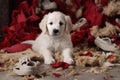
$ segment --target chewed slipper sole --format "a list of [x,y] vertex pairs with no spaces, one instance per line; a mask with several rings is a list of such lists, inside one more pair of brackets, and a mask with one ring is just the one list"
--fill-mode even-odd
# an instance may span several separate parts
[[95,45],[105,51],[115,51],[119,49],[119,48],[120,47],[115,44],[111,42],[110,38],[106,37],[108,38],[103,38],[103,39],[99,37],[97,37],[94,41]]
[[20,58],[18,63],[15,64],[13,68],[13,72],[17,74],[18,75],[24,76],[25,75],[29,75],[33,74],[34,70],[37,69],[37,65],[36,67],[35,62],[31,61],[29,57],[25,56],[21,58]]

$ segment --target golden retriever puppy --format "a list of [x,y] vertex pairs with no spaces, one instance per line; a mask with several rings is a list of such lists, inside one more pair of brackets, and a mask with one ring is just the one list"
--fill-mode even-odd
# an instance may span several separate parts
[[[54,53],[58,51],[62,54],[64,58],[64,62],[71,64],[73,63],[73,60],[71,55],[73,51],[73,46],[71,40],[70,31],[74,29],[75,30],[79,25],[79,27],[83,25],[86,21],[84,18],[80,20],[80,23],[79,21],[76,25],[75,24],[73,29],[73,23],[72,25],[71,19],[70,17],[60,12],[56,11],[54,11],[54,12],[46,14],[43,18],[39,24],[39,26],[42,31],[42,33],[37,37],[35,41],[29,41],[31,44],[32,42],[32,49],[38,52],[43,55],[44,59],[44,63],[46,64],[50,64],[55,63],[55,61],[53,57],[53,53]],[[27,42],[22,42],[24,43],[28,43],[28,40]],[[82,20],[84,21],[81,21]]]

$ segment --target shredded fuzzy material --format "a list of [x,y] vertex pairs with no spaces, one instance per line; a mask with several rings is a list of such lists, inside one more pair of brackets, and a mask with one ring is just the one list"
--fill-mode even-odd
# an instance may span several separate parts
[[[78,74],[79,74],[77,70],[76,71],[76,67],[84,67],[84,69],[80,69],[80,71],[90,73],[95,73],[97,74],[105,72],[111,69],[112,69],[110,64],[118,64],[120,65],[119,62],[120,64],[120,55],[119,57],[120,51],[115,52],[114,54],[110,54],[106,56],[106,55],[101,52],[99,52],[94,49],[89,49],[85,47],[87,46],[83,46],[86,48],[82,49],[78,47],[74,48],[74,52],[73,57],[75,63],[73,64],[75,65],[71,65],[64,62],[61,62],[64,60],[59,58],[61,58],[61,55],[58,55],[58,53],[56,53],[57,55],[56,54],[55,58],[57,62],[53,64],[50,65],[51,67],[46,68],[42,70],[41,71],[43,64],[43,56],[38,54],[38,53],[35,52],[30,49],[27,50],[22,52],[12,53],[0,54],[0,64],[3,64],[1,65],[0,66],[0,71],[12,71],[8,74],[15,77],[15,72],[13,76],[13,70],[12,72],[13,67],[18,61],[21,57],[26,56],[28,56],[32,59],[30,60],[36,61],[36,59],[40,63],[35,65],[38,66],[38,69],[37,69],[33,72],[34,74],[30,76],[25,76],[21,79],[25,80],[32,79],[32,80],[36,78],[36,77],[40,78],[48,76],[60,77],[63,76],[65,77],[70,76],[74,76]],[[108,62],[109,64],[105,64],[105,62]],[[89,65],[89,69],[85,67],[88,67]]]
[[119,9],[120,5],[120,1],[118,0],[112,0],[114,1],[111,0],[109,4],[107,5],[109,6],[105,6],[104,10],[103,8],[103,13],[108,16],[111,16],[120,15],[120,7]]
[[111,69],[110,67],[94,67],[90,69],[85,71],[85,72],[96,73],[97,74],[105,72]]
[[[116,55],[115,53],[110,55],[107,57],[105,56],[107,55],[100,53],[102,52],[95,51],[91,50],[93,51],[87,52],[85,51],[80,49],[80,52],[79,49],[76,53],[76,50],[73,55],[73,58],[76,66],[80,66],[87,67],[85,66],[100,67],[98,66],[102,67],[104,63],[105,62],[107,61],[111,63],[119,63],[120,60],[118,58],[119,56],[118,51]],[[43,61],[43,56],[38,54],[38,53],[35,52],[30,49],[27,50],[22,52],[16,53],[8,53],[10,54],[6,53],[5,55],[5,53],[0,55],[0,64],[2,64],[1,69],[2,70],[11,70],[13,66],[17,61],[18,63],[19,58],[23,57],[24,56],[29,56],[32,60],[36,59],[34,60],[38,59],[42,61]],[[52,67],[55,68],[60,68],[64,69],[69,68],[70,65],[66,63],[62,62],[64,60],[60,61],[59,62],[59,58],[55,58],[57,62],[55,64],[51,64]],[[57,57],[61,57],[58,55],[54,56]]]
[[110,22],[105,22],[105,24],[106,26],[102,28],[101,28],[98,26],[97,25],[92,27],[91,30],[92,37],[93,36],[95,37],[100,36],[109,36],[110,37],[114,35],[117,35],[117,31],[118,33],[119,31],[117,28],[117,26],[115,26],[109,23]]

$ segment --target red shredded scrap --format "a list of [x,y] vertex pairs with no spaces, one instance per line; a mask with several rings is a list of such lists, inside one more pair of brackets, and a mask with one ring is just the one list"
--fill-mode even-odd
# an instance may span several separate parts
[[72,33],[71,36],[72,41],[74,46],[79,46],[84,40],[85,34],[86,36],[86,30],[80,30],[79,32],[77,31]]
[[58,62],[50,65],[54,68],[56,68],[63,67],[61,68],[65,69],[69,67],[71,65],[65,62]]
[[35,36],[35,33],[28,33],[30,34],[26,34],[26,36],[22,39],[24,40],[28,40],[35,39],[37,35],[37,33]]
[[58,77],[62,76],[62,75],[58,73],[54,73],[52,74],[56,77]]
[[19,7],[20,11],[21,10],[28,15],[30,15],[29,9],[30,9],[29,5],[27,0],[26,0],[22,2],[20,2]]
[[3,49],[4,51],[14,53],[14,52],[18,52],[23,51],[29,48],[31,48],[31,45],[29,44],[17,44],[10,47],[4,48]]
[[26,18],[23,12],[24,11],[20,11],[20,13],[17,17],[18,21],[17,19],[18,23],[26,22]]
[[[85,6],[85,10],[84,10],[83,14],[88,21],[89,21],[91,26],[96,25],[100,25],[102,22],[103,16],[99,10],[96,6],[93,0],[86,0],[84,6]],[[88,15],[88,13],[89,13],[89,14]]]
[[74,7],[76,8],[74,9],[78,9],[80,6],[81,0],[72,0],[73,6]]
[[[66,6],[68,5],[64,2],[60,0],[52,0],[55,1],[58,7],[58,11],[60,11],[68,15],[72,18],[75,18],[71,21],[74,22],[76,21],[74,14],[69,7],[70,6]],[[61,5],[62,5],[62,6],[61,7]]]
[[109,55],[108,58],[110,59],[112,59],[116,56],[112,55]]
[[115,40],[113,42],[119,46],[120,48],[120,39],[118,35],[114,35],[111,37]]
[[86,32],[88,33],[88,37],[87,40],[89,46],[90,44],[90,46],[94,45],[94,43],[95,37],[91,34],[90,29]]
[[111,0],[101,0],[101,4],[104,6],[106,6],[109,2]]
[[[16,6],[17,8],[18,9],[13,9],[11,18],[12,18],[10,25],[11,26],[2,27],[2,31],[4,35],[4,39],[3,40],[0,44],[0,49],[9,47],[13,45],[18,44],[23,41],[28,40],[28,39],[31,40],[35,39],[38,34],[40,33],[40,28],[39,30],[38,24],[40,17],[37,16],[34,11],[34,8],[37,3],[37,0],[26,0],[22,1],[15,1],[19,3],[20,4]],[[13,52],[15,51],[16,51],[17,50],[13,50],[14,49],[16,48],[14,48],[12,49]],[[18,50],[17,48],[18,51],[22,51],[20,50]],[[37,23],[37,27],[36,25]]]
[[108,61],[113,62],[116,60],[116,56],[112,54],[108,56]]
[[29,1],[33,3],[31,4],[34,9],[38,3],[38,0],[31,0],[33,1]]
[[80,56],[88,56],[93,57],[93,54],[92,53],[88,51],[88,52],[84,54],[80,54]]
[[8,38],[6,37],[5,36],[4,41],[3,40],[0,44],[0,49],[6,47],[7,46],[11,46],[11,43],[10,43]]
[[4,65],[4,63],[0,63],[0,67],[3,67]]

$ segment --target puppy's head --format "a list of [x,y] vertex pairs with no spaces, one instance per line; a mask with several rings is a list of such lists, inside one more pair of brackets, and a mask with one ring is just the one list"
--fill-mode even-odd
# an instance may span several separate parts
[[68,32],[69,34],[72,29],[72,27],[73,25],[69,16],[67,16],[64,14],[60,12],[55,11],[55,12],[50,13],[44,16],[44,17],[41,21],[39,25],[43,33],[47,33],[51,36],[60,36],[65,34],[66,32],[68,35]]

